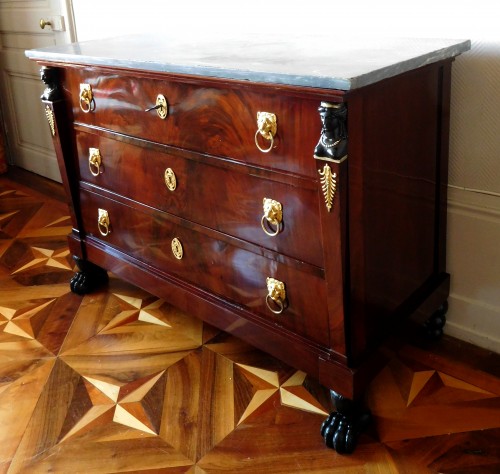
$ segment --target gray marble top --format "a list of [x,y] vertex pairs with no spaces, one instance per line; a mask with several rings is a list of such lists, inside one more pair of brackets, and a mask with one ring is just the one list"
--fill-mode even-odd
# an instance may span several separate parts
[[470,40],[373,38],[346,38],[311,36],[293,38],[268,38],[247,40],[239,38],[203,40],[191,42],[185,38],[168,38],[140,35],[75,43],[62,46],[26,51],[28,58],[45,62],[66,62],[96,66],[115,66],[123,68],[205,76],[270,83],[345,90],[356,89],[389,77],[444,59],[456,56],[470,49]]

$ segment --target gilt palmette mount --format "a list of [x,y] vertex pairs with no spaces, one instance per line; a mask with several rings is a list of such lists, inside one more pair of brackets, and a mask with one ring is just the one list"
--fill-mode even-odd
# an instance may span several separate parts
[[323,170],[317,170],[320,176],[320,180],[325,200],[325,204],[327,208],[328,212],[330,212],[333,206],[333,202],[335,197],[336,189],[337,185],[336,180],[337,174],[333,172],[328,164],[324,164]]

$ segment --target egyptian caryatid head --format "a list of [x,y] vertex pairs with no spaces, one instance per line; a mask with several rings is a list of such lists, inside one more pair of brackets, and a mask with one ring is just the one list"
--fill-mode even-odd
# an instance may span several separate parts
[[318,109],[322,123],[321,137],[315,149],[314,154],[315,158],[339,159],[347,154],[347,128],[346,124],[347,116],[347,108],[345,104],[335,104],[326,102],[322,102]]

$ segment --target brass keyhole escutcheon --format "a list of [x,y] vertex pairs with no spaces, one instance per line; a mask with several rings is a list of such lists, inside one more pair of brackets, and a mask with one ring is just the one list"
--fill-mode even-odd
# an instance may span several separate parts
[[[275,114],[267,112],[262,112],[258,111],[257,114],[257,130],[255,136],[255,143],[257,147],[261,152],[266,153],[270,152],[274,145],[274,137],[277,132],[277,119]],[[270,141],[269,146],[266,148],[261,147],[259,143],[259,137],[261,136],[265,139]]]
[[281,314],[288,305],[287,300],[285,286],[284,282],[278,280],[270,277],[269,276],[266,280],[268,293],[266,297],[266,304],[269,310],[276,314]]
[[174,172],[171,168],[167,168],[164,174],[164,178],[165,184],[169,191],[173,191],[176,189],[177,185],[177,181],[176,176]]
[[82,83],[80,86],[80,97],[79,102],[81,110],[85,113],[90,113],[88,112],[94,111],[96,106],[92,89],[90,84],[86,84]]
[[156,100],[155,105],[146,109],[145,112],[148,112],[152,110],[156,110],[157,115],[162,119],[166,118],[168,114],[168,104],[166,99],[164,95],[162,94],[158,94]]
[[275,200],[267,198],[263,198],[263,209],[264,213],[261,220],[261,226],[263,230],[267,235],[272,237],[276,235],[281,232],[282,228],[283,213],[282,208],[282,204]]
[[107,210],[103,209],[98,209],[98,229],[101,234],[101,235],[105,236],[109,235],[111,231],[109,215]]
[[89,169],[92,175],[97,177],[98,175],[102,173],[101,164],[102,166],[102,159],[99,148],[89,148]]
[[174,238],[171,242],[171,246],[172,252],[175,258],[179,260],[181,260],[182,259],[184,254],[183,247],[179,239],[178,238]]

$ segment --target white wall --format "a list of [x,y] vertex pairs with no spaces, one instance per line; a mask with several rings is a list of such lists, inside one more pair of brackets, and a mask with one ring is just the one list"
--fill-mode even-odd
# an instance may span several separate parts
[[499,39],[498,16],[500,7],[490,0],[422,0],[414,1],[414,6],[408,6],[409,2],[394,0],[352,0],[348,1],[302,0],[189,0],[175,1],[169,0],[73,0],[79,40],[117,35],[125,33],[168,30],[196,38],[202,38],[207,35],[223,35],[246,34],[265,35],[272,32],[291,34],[299,30],[308,32],[331,31],[333,36],[338,33],[369,34],[381,34],[385,36],[455,37],[494,38]]
[[500,4],[491,0],[416,0],[411,3],[392,0],[365,1],[285,0],[221,1],[185,0],[181,2],[162,0],[142,0],[135,2],[120,0],[73,0],[78,39],[83,40],[134,33],[169,31],[201,41],[207,36],[230,37],[234,36],[293,35],[297,31],[312,33],[319,31],[330,32],[332,40],[342,35],[360,35],[465,38],[472,40],[472,50],[456,59],[453,69],[449,191],[448,267],[452,275],[452,287],[446,332],[484,347],[500,351],[500,26]]

